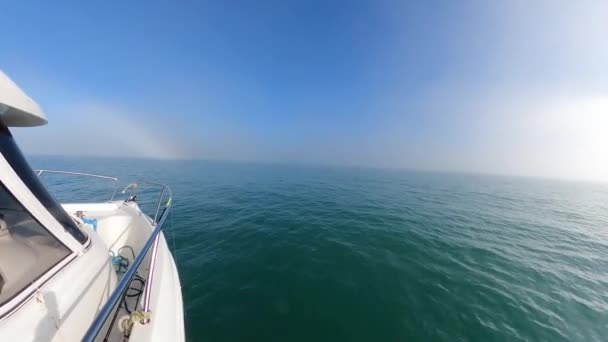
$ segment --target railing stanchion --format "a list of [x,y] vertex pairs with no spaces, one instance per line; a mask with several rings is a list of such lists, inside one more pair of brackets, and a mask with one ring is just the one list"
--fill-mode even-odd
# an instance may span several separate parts
[[163,186],[159,196],[158,202],[156,210],[154,217],[154,221],[156,224],[158,216],[158,215],[162,201],[162,197],[163,197],[165,189],[165,187]]

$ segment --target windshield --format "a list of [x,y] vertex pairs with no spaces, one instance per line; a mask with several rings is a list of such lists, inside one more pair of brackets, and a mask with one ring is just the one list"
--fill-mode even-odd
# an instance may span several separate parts
[[0,185],[0,306],[15,296],[23,289],[40,277],[48,270],[58,263],[70,253],[69,249],[48,232],[11,194],[1,182]]
[[30,167],[21,153],[7,127],[0,122],[0,152],[12,167],[29,189],[45,207],[65,229],[69,233],[80,243],[85,243],[87,240],[87,236],[83,231],[78,228],[72,219],[47,191]]

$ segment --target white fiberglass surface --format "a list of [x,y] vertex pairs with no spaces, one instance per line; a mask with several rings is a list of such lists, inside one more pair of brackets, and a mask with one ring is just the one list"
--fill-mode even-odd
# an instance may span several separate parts
[[49,233],[11,194],[4,185],[0,185],[0,306],[12,298],[64,258],[70,254],[70,250]]

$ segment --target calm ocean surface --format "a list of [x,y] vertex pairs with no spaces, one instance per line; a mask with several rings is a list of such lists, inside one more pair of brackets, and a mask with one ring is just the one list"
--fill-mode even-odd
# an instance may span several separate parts
[[[168,183],[175,192],[174,208],[165,232],[170,244],[174,243],[183,288],[187,335],[191,341],[510,341],[516,340],[569,341],[606,341],[608,337],[608,187],[604,185],[520,178],[365,169],[273,165],[221,162],[31,157],[32,167],[118,175],[125,183],[143,178]],[[92,191],[103,190],[89,183],[66,192],[74,184],[49,177],[47,181],[61,201],[89,199]]]

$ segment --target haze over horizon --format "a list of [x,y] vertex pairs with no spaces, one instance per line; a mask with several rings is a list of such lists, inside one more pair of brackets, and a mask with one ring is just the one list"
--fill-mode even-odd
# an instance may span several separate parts
[[55,3],[14,2],[3,6],[4,29],[0,68],[42,106],[50,122],[44,127],[12,130],[27,154],[211,159],[311,163],[442,170],[608,181],[608,1],[467,1],[459,4],[446,1],[405,3],[388,1],[325,2],[319,1],[212,2],[196,3],[181,2],[59,5]]

